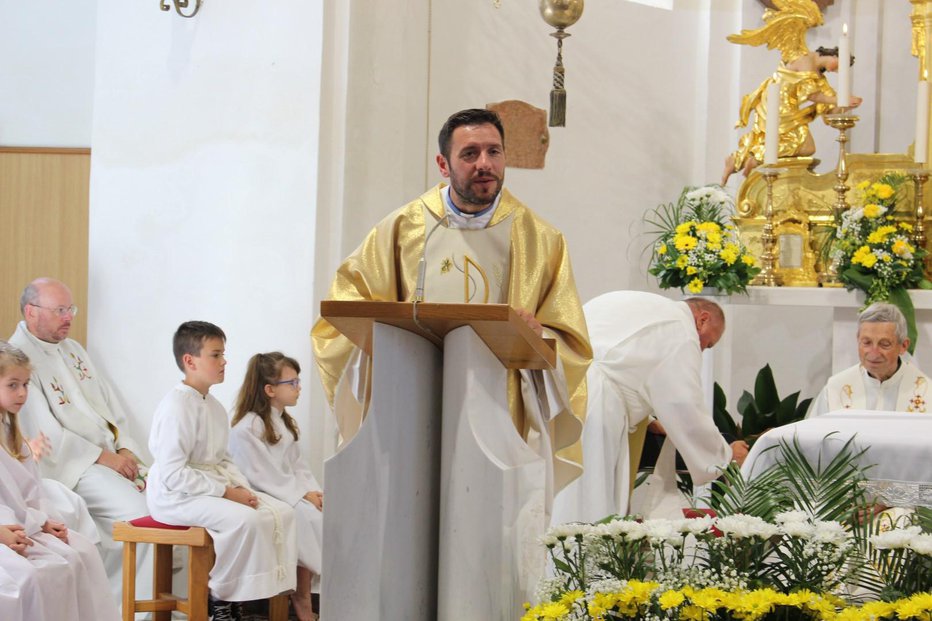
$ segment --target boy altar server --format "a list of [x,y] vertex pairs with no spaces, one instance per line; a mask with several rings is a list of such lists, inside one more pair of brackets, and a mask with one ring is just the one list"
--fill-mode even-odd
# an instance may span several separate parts
[[181,325],[174,335],[173,348],[177,365],[184,373],[184,380],[170,391],[157,408],[151,430],[149,448],[155,460],[150,470],[147,500],[152,517],[165,523],[206,527],[213,539],[217,559],[209,575],[210,615],[214,621],[232,618],[232,602],[269,598],[296,587],[295,527],[292,507],[273,498],[249,489],[247,480],[233,463],[227,450],[229,422],[226,411],[209,392],[210,386],[223,382],[225,335],[220,328],[207,322],[191,321]]

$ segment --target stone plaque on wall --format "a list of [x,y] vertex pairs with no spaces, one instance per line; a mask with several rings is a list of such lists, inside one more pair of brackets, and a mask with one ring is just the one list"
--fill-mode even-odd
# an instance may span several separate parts
[[505,132],[506,161],[509,168],[543,169],[545,163],[545,159],[549,144],[549,131],[547,125],[547,111],[518,100],[509,100],[487,105],[487,109],[495,111],[501,118]]

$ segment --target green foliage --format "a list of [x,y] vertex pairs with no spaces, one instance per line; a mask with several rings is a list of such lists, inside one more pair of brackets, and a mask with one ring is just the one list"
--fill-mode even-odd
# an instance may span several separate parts
[[821,452],[815,464],[810,464],[796,438],[791,442],[781,441],[779,445],[767,450],[779,449],[777,463],[760,473],[751,473],[753,478],[747,479],[735,464],[730,465],[720,480],[713,484],[711,506],[722,515],[747,514],[771,521],[778,512],[794,509],[804,511],[814,519],[850,522],[855,511],[865,505],[864,495],[859,483],[863,481],[866,468],[859,465],[858,461],[865,451],[856,451],[851,438],[831,461],[823,466]]
[[713,418],[720,432],[751,442],[766,430],[799,421],[804,418],[812,399],[808,398],[799,402],[799,391],[781,399],[778,393],[772,370],[768,363],[757,374],[754,387],[754,395],[745,390],[739,399],[737,408],[742,420],[741,426],[737,424],[726,408],[726,398],[720,386],[716,382],[713,395]]

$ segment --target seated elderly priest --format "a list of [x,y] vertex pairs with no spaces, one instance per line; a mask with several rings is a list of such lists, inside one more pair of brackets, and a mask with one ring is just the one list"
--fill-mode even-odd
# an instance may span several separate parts
[[929,389],[929,378],[907,357],[903,357],[909,346],[906,321],[901,311],[894,305],[885,303],[874,303],[859,314],[857,336],[859,363],[829,378],[828,382],[810,407],[807,417],[819,416],[828,412],[843,409],[861,409],[925,413],[927,409],[927,393]]

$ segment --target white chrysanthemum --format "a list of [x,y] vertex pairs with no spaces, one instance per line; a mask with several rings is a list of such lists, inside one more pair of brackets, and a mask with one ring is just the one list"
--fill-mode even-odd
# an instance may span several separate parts
[[922,533],[914,536],[909,542],[908,547],[918,554],[925,556],[932,556],[932,534],[926,533]]
[[765,521],[760,518],[753,516],[739,514],[717,518],[715,523],[716,527],[726,535],[730,535],[736,538],[742,538],[755,537],[763,539],[769,538],[779,533],[778,527]]
[[687,533],[695,535],[707,533],[711,529],[712,523],[712,518],[707,515],[702,517],[685,519],[681,520],[677,526],[677,530],[682,533]]
[[579,535],[585,535],[590,533],[593,528],[591,524],[576,522],[572,522],[552,526],[545,536],[551,536],[559,540],[571,539]]
[[646,532],[645,528],[643,524],[633,520],[629,520],[619,519],[605,524],[605,532],[615,538],[627,538],[633,540],[642,539]]
[[798,510],[791,510],[778,513],[773,520],[778,524],[783,524],[791,522],[809,522],[809,516],[806,512]]
[[846,531],[844,526],[836,521],[814,521],[815,532],[813,539],[818,542],[827,543],[836,546],[842,546],[850,539],[851,535]]
[[785,522],[780,526],[780,530],[786,535],[792,537],[807,540],[811,539],[815,533],[815,527],[811,524],[807,522],[797,521]]
[[911,539],[920,533],[920,529],[917,525],[905,528],[897,528],[880,534],[874,535],[870,538],[870,542],[876,549],[901,549],[907,547]]
[[658,543],[675,539],[680,539],[682,536],[678,531],[673,522],[667,519],[652,519],[644,522],[644,526],[646,530],[646,536],[651,542]]

